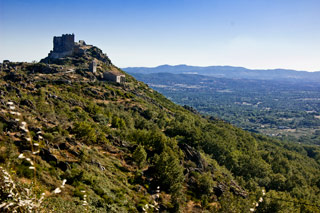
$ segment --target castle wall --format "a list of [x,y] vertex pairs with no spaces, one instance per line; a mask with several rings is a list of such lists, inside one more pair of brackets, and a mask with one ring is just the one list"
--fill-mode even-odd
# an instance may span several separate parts
[[64,34],[61,36],[54,36],[53,41],[53,50],[49,55],[50,58],[59,58],[72,55],[74,51],[74,47],[75,43],[74,38],[74,34]]
[[55,52],[51,51],[49,54],[49,58],[55,59],[62,58],[64,57],[73,55],[73,51],[56,52]]

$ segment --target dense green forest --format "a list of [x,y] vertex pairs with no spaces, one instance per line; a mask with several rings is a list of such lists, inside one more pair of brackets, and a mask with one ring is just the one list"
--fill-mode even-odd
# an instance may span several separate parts
[[281,142],[272,138],[242,130],[224,121],[213,117],[201,115],[191,107],[182,107],[175,104],[156,91],[127,74],[125,84],[118,84],[101,80],[101,72],[117,68],[111,64],[107,65],[100,60],[97,73],[90,73],[89,64],[98,49],[93,49],[84,57],[71,57],[46,64],[40,63],[12,63],[1,64],[0,81],[0,95],[1,99],[0,112],[0,183],[2,190],[0,194],[0,207],[2,212],[11,212],[14,208],[19,212],[35,211],[76,212],[250,212],[320,212],[320,146]]
[[166,73],[144,74],[133,74],[136,78],[146,83],[178,104],[192,106],[201,113],[207,115],[222,119],[246,130],[271,136],[276,136],[285,140],[294,141],[311,144],[320,144],[320,88],[319,83],[313,82],[285,80],[280,81],[270,80],[238,79],[216,78],[208,76],[195,75],[191,74],[174,74]]

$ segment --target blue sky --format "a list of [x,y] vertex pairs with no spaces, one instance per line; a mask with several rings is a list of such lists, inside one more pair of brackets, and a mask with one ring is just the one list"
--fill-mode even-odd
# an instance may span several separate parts
[[213,65],[226,65],[265,69],[272,68],[286,68],[311,71],[320,71],[320,0],[314,0],[90,0],[58,0],[54,1],[32,0],[0,0],[0,60],[7,59],[14,61],[26,61],[39,60],[45,57],[52,48],[52,37],[66,33],[75,33],[77,40],[84,40],[88,43],[96,45],[109,55],[114,64],[120,67],[135,66],[155,66],[163,64],[183,64],[204,66]]

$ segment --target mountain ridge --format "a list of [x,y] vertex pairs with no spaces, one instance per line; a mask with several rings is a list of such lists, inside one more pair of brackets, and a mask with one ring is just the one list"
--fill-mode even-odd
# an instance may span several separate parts
[[172,65],[161,65],[156,67],[133,67],[121,68],[129,73],[138,73],[142,74],[153,73],[159,73],[166,72],[176,74],[186,74],[190,73],[194,74],[207,75],[216,77],[233,78],[254,79],[267,80],[288,79],[297,80],[320,81],[320,71],[315,72],[301,71],[294,70],[288,69],[248,69],[243,67],[223,66],[206,66],[202,67],[198,66],[178,65],[170,66]]

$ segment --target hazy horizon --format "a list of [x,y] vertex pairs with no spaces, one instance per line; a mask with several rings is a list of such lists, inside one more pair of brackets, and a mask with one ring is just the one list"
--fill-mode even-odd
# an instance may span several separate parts
[[244,67],[250,69],[289,69],[301,71],[319,71],[320,45],[320,27],[319,1],[313,0],[300,1],[296,0],[263,0],[259,1],[241,0],[204,0],[194,1],[190,0],[162,1],[129,0],[107,1],[98,0],[92,1],[83,0],[77,1],[48,1],[32,0],[28,1],[16,0],[0,0],[0,61],[7,59],[13,61],[28,61],[39,60],[47,56],[52,47],[52,37],[67,33],[74,33],[77,40],[83,40],[102,49],[118,67],[154,67],[165,64],[192,64],[192,66],[227,66]]
[[182,64],[158,64],[160,65],[150,66],[137,66],[119,67],[123,69],[128,68],[136,68],[140,67],[147,68],[155,68],[163,66],[182,66],[199,67],[204,67],[202,68],[209,67],[229,67],[244,68],[250,70],[289,70],[301,72],[320,72],[320,70],[311,71],[305,70],[299,70],[283,68],[271,68],[273,69],[265,68],[252,68],[240,66],[226,65],[210,65],[204,66],[200,65]]

